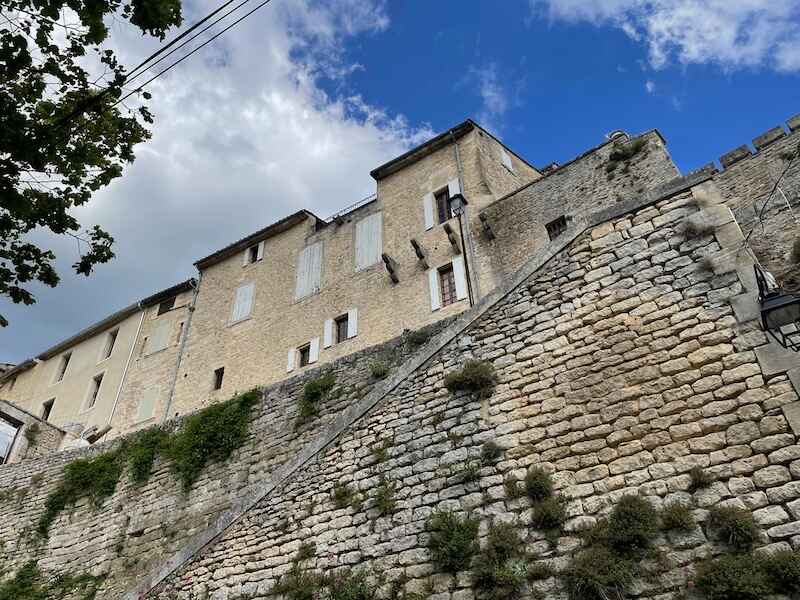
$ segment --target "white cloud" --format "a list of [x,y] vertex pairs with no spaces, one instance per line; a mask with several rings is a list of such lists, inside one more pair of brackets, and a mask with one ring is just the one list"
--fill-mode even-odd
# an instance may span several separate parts
[[481,103],[476,116],[479,123],[488,129],[499,134],[504,127],[504,118],[511,104],[511,92],[500,81],[496,63],[489,63],[483,66],[471,68],[465,82],[466,86],[475,88],[480,99]]
[[552,20],[585,21],[598,25],[612,25],[622,29],[630,38],[647,44],[650,64],[655,68],[662,68],[674,59],[684,64],[701,63],[714,63],[726,69],[766,66],[781,71],[800,71],[800,4],[795,0],[528,0],[537,15],[543,7]]
[[[414,127],[402,116],[369,104],[349,87],[347,75],[360,66],[348,62],[345,50],[354,36],[379,34],[390,25],[381,0],[293,0],[271,3],[148,87],[153,94],[152,109],[156,117],[152,140],[136,148],[137,160],[122,176],[77,212],[84,225],[101,224],[115,236],[117,258],[87,279],[68,275],[76,256],[75,241],[49,240],[57,254],[62,283],[57,289],[36,288],[39,303],[29,308],[0,302],[0,312],[9,316],[12,325],[4,331],[0,361],[18,362],[121,307],[194,274],[193,261],[304,206],[323,217],[375,191],[368,171],[433,134],[427,126]],[[156,44],[130,30],[114,27],[111,40],[124,64],[135,64],[150,53]],[[217,0],[201,0],[187,5],[189,22],[217,7]]]
[[645,83],[645,87],[646,91],[650,94],[654,93],[656,89],[656,85],[653,81],[649,80],[648,79]]

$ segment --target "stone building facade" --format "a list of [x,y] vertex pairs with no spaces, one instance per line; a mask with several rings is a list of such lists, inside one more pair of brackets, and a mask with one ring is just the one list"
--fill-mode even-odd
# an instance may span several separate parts
[[[0,468],[0,487],[24,501],[0,501],[1,560],[11,573],[33,558],[46,573],[81,572],[104,575],[98,597],[178,599],[278,598],[274,585],[290,570],[302,543],[316,544],[305,568],[329,573],[349,566],[382,575],[385,594],[394,589],[440,600],[469,600],[476,595],[469,569],[452,576],[439,571],[427,551],[427,518],[437,508],[478,517],[482,545],[490,522],[512,523],[534,562],[561,571],[581,546],[580,530],[599,521],[623,495],[639,494],[657,507],[676,501],[688,504],[698,525],[688,534],[661,534],[655,543],[669,555],[656,577],[635,582],[632,598],[674,600],[688,592],[697,559],[727,551],[710,533],[706,518],[711,507],[736,506],[752,511],[765,549],[800,548],[800,423],[791,414],[799,403],[791,368],[767,369],[758,356],[769,340],[733,301],[752,294],[747,266],[724,258],[744,237],[709,171],[667,181],[637,197],[578,214],[555,239],[534,249],[502,286],[487,292],[474,306],[419,337],[397,339],[294,374],[285,381],[261,388],[246,441],[227,462],[210,465],[186,493],[164,459],[157,459],[149,482],[137,486],[123,476],[114,493],[95,507],[85,498],[55,519],[48,540],[35,543],[19,533],[35,525],[65,466],[77,458],[96,457],[116,446],[111,442]],[[531,501],[511,495],[506,480],[521,479],[532,465],[548,470],[565,505],[567,518],[555,544],[530,525]],[[443,381],[469,358],[490,362],[499,382],[488,397],[447,390]],[[296,424],[303,388],[331,368],[336,380],[311,421]],[[525,588],[525,598],[538,591],[555,600],[567,598],[558,576],[549,576]],[[349,485],[361,502],[338,507],[333,493],[335,486]],[[698,465],[714,480],[708,487],[692,491],[689,470]],[[495,462],[484,463],[481,457],[488,441],[502,450]],[[369,367],[375,359],[388,364],[388,377],[376,380]],[[378,509],[378,498],[389,487],[395,506],[386,513]],[[698,235],[686,235],[686,222],[712,224]]]

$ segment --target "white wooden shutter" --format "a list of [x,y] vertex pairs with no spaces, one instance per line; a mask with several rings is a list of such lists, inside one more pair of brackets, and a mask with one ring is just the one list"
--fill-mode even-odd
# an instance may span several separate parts
[[461,193],[460,183],[457,177],[448,182],[448,188],[449,196],[452,197],[456,195]]
[[295,361],[296,349],[292,348],[288,350],[287,363],[287,372],[293,371],[295,367]]
[[427,230],[431,230],[434,226],[434,197],[432,193],[429,193],[424,196],[423,201],[424,210],[425,228]]
[[318,336],[310,340],[309,359],[309,364],[317,362],[319,358],[320,340]]
[[251,282],[238,287],[236,291],[231,316],[231,322],[236,322],[245,319],[251,314],[254,288],[254,283]]
[[334,319],[326,319],[324,322],[324,327],[323,344],[324,348],[328,348],[332,346],[333,342]]
[[244,267],[248,265],[249,263],[250,248],[249,247],[244,250],[243,255],[243,261],[242,266]]
[[322,243],[318,242],[303,249],[298,258],[296,289],[296,298],[302,298],[311,294],[320,289],[321,281],[322,253]]
[[382,213],[376,213],[365,218],[359,221],[356,225],[355,238],[356,236],[356,246],[355,267],[357,271],[375,264],[381,260],[382,246]]
[[441,309],[441,305],[439,289],[439,277],[438,270],[433,268],[428,270],[431,305],[431,310],[434,311]]
[[139,401],[136,420],[139,421],[143,421],[152,417],[160,393],[160,389],[154,386],[144,390]]
[[503,148],[500,148],[500,158],[502,163],[507,169],[513,173],[513,165],[512,161],[510,157]]
[[460,300],[468,297],[468,290],[466,277],[465,266],[463,255],[459,255],[454,258],[452,263],[455,283],[456,298]]
[[355,308],[348,311],[348,328],[347,335],[348,339],[352,338],[357,336],[358,330],[358,312]]
[[161,321],[155,326],[148,339],[146,354],[151,354],[167,347],[169,339],[170,327],[171,323],[168,321]]
[[259,261],[263,259],[264,253],[265,241],[262,240],[258,245],[257,254],[257,260]]

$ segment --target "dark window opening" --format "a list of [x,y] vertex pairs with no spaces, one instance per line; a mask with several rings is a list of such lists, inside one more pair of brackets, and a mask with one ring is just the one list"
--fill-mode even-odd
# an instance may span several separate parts
[[220,367],[214,371],[214,377],[213,390],[217,390],[221,389],[223,383],[224,373],[224,367]]
[[446,306],[455,302],[456,300],[456,290],[454,273],[452,264],[449,264],[439,269],[439,275],[441,299],[442,306]]
[[99,393],[103,378],[103,374],[101,373],[93,378],[89,396],[87,403],[86,410],[93,408],[96,403]]
[[159,316],[173,309],[176,301],[176,296],[168,299],[161,302],[158,307],[157,316]]
[[103,359],[109,358],[113,351],[117,338],[118,334],[118,330],[114,330],[108,334],[106,342],[106,346],[104,352]]
[[183,333],[184,326],[184,322],[180,322],[178,328],[177,338],[176,339],[176,343],[180,343],[181,338]]
[[301,368],[310,364],[310,345],[306,345],[298,349],[300,366]]
[[259,245],[254,245],[256,246],[251,246],[248,250],[248,263],[252,264],[253,263],[257,262],[258,258],[258,251]]
[[41,419],[45,421],[48,421],[51,414],[55,399],[54,398],[46,401],[42,404]]
[[556,219],[546,224],[546,228],[550,240],[554,240],[554,239],[562,234],[567,228],[567,224],[566,217],[562,215]]
[[340,343],[348,339],[348,315],[346,314],[335,319],[336,331],[336,343]]
[[62,356],[56,381],[58,382],[62,381],[64,377],[68,367],[71,357],[71,353],[68,353]]
[[454,216],[452,208],[452,204],[448,188],[445,188],[434,195],[437,209],[438,219],[440,224],[445,222]]

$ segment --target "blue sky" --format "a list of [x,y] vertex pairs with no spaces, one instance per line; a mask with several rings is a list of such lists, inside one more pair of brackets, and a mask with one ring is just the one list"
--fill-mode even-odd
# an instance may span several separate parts
[[[17,362],[35,355],[112,312],[196,274],[192,262],[302,207],[324,217],[376,190],[368,171],[469,116],[478,120],[536,166],[565,161],[598,144],[615,128],[635,133],[658,127],[683,173],[703,165],[800,111],[800,0],[519,0],[499,2],[456,0],[276,0],[149,86],[155,120],[152,139],[136,148],[137,161],[75,214],[87,227],[98,223],[114,235],[116,258],[87,279],[69,272],[78,255],[73,239],[37,237],[56,253],[62,284],[56,289],[32,286],[38,303],[20,307],[0,298],[0,311],[12,324],[0,332],[0,362]],[[134,65],[154,50],[157,42],[115,22],[110,43],[123,64]],[[187,0],[185,28],[220,5],[220,0]]]

